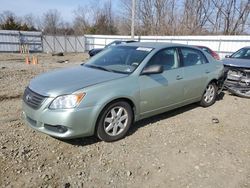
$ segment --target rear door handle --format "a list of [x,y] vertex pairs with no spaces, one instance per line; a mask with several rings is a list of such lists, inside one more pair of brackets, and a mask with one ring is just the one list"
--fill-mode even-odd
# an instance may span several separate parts
[[176,78],[176,80],[180,80],[184,78],[183,77],[179,75],[177,75]]
[[205,70],[206,75],[207,74],[211,72],[209,70]]

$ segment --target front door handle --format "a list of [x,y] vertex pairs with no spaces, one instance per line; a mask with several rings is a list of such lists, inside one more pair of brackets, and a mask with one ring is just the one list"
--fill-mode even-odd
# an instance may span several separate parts
[[177,75],[176,78],[176,80],[180,80],[184,78],[183,77],[179,75]]

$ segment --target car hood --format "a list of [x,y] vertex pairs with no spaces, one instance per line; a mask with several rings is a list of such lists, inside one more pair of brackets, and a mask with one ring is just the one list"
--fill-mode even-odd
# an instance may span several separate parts
[[76,66],[69,68],[65,68],[57,70],[42,74],[38,76],[31,80],[29,87],[33,91],[45,96],[55,97],[59,95],[68,94],[78,90],[89,86],[119,78],[126,77],[127,75],[100,70],[83,66]]
[[250,60],[248,59],[243,59],[231,58],[227,58],[222,60],[224,65],[229,66],[235,67],[250,68]]

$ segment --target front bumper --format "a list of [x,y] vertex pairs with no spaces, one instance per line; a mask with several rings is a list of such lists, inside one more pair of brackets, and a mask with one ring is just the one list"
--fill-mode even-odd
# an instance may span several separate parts
[[95,125],[98,113],[96,111],[97,107],[92,107],[80,108],[61,110],[52,110],[48,108],[49,104],[53,99],[48,98],[39,109],[36,110],[27,105],[24,101],[22,102],[23,112],[23,118],[28,125],[34,129],[57,138],[69,139],[73,138],[89,136],[93,135],[95,130]]

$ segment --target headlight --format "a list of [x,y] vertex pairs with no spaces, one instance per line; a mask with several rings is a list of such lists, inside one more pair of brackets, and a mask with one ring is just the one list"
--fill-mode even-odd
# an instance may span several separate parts
[[75,108],[81,101],[85,95],[85,93],[80,93],[76,94],[66,95],[60,96],[58,97],[53,100],[49,107],[51,109],[68,109]]

